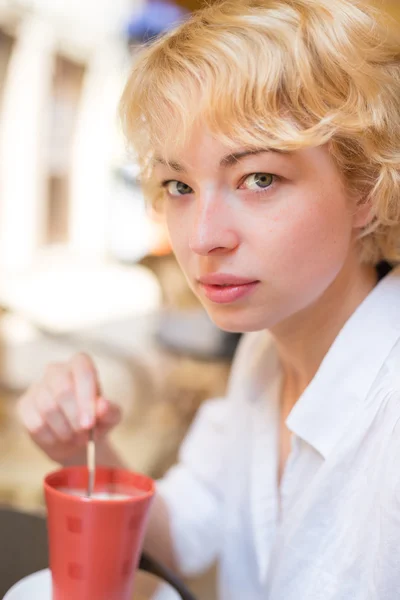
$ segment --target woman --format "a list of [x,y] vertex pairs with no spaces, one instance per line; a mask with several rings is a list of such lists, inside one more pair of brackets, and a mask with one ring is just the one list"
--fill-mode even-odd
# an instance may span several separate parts
[[[220,563],[220,597],[227,600],[259,599],[280,600],[395,600],[400,590],[400,309],[400,269],[393,268],[400,255],[400,46],[389,28],[373,10],[353,0],[229,0],[204,9],[174,31],[149,45],[137,58],[121,101],[124,128],[140,162],[145,193],[164,210],[174,251],[190,285],[216,324],[225,331],[246,332],[237,353],[226,398],[209,402],[201,410],[181,450],[180,461],[159,484],[146,540],[146,549],[184,574],[201,572],[217,558]],[[64,465],[84,461],[85,430],[93,424],[90,406],[96,398],[102,462],[121,465],[105,434],[119,419],[118,409],[101,397],[94,365],[88,357],[77,356],[67,365],[55,365],[20,401],[20,415],[31,436],[50,457]]]

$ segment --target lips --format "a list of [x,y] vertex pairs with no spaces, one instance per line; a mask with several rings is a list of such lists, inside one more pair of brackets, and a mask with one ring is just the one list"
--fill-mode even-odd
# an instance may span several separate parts
[[231,274],[215,273],[200,277],[199,282],[204,285],[234,286],[240,285],[244,285],[253,283],[257,280],[253,279],[240,277]]
[[254,291],[260,282],[257,280],[253,280],[248,278],[244,278],[229,274],[210,274],[199,279],[199,284],[200,288],[206,297],[212,302],[220,304],[227,304],[235,302],[247,296]]

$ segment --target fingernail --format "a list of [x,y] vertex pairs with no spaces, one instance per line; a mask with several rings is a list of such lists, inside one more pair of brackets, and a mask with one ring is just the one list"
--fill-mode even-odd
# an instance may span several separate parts
[[93,419],[91,416],[85,415],[81,418],[81,426],[86,429],[92,427]]

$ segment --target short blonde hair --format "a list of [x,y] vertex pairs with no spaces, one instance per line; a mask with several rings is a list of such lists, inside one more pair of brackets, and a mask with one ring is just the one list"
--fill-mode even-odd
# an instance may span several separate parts
[[231,146],[267,147],[290,151],[327,143],[350,189],[372,204],[373,222],[361,234],[363,260],[375,264],[383,259],[395,262],[400,261],[400,45],[392,23],[373,8],[356,0],[223,0],[194,14],[188,21],[144,48],[136,58],[120,104],[123,128],[140,164],[145,194],[154,202],[158,196],[152,187],[153,158],[155,154],[165,157],[182,147],[195,122],[204,122],[214,134]]

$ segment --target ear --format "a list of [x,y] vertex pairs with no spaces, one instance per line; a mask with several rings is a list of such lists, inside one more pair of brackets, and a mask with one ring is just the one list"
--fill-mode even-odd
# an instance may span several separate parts
[[370,225],[374,218],[372,203],[371,199],[367,197],[368,198],[360,198],[356,201],[354,213],[353,218],[353,227],[356,229],[363,229]]

